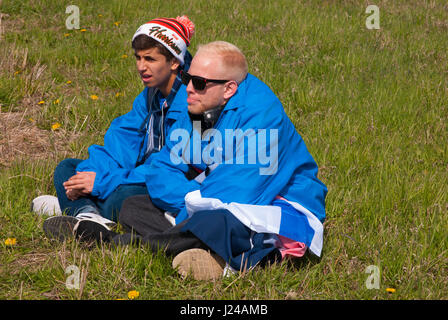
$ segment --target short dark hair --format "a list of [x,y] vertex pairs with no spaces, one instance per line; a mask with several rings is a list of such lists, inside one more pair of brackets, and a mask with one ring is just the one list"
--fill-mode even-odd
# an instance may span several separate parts
[[145,50],[150,49],[155,47],[158,48],[160,54],[161,54],[165,57],[167,61],[171,61],[174,59],[176,59],[172,53],[162,44],[156,40],[146,35],[142,34],[136,37],[132,42],[132,48],[136,51]]

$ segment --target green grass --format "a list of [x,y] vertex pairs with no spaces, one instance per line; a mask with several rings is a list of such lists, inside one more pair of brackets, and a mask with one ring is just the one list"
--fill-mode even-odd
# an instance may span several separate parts
[[[3,0],[0,6],[3,33],[0,48],[0,115],[24,115],[18,123],[0,122],[0,148],[5,152],[13,147],[8,139],[19,138],[11,130],[32,129],[48,138],[42,150],[33,149],[37,141],[22,141],[14,158],[0,163],[0,299],[125,299],[129,290],[140,291],[139,299],[447,299],[448,241],[448,77],[448,15],[445,1],[376,1],[380,11],[380,30],[368,30],[365,25],[367,1],[257,1],[253,0],[209,1],[95,1],[79,0],[72,3],[80,7],[80,27],[87,31],[65,29],[66,3],[45,0],[14,1]],[[324,250],[321,259],[307,257],[300,261],[284,263],[214,282],[183,280],[170,266],[172,261],[161,253],[153,254],[143,247],[115,248],[102,247],[86,248],[73,241],[53,244],[43,235],[42,224],[44,218],[29,212],[31,199],[42,194],[56,194],[51,180],[54,168],[65,157],[86,157],[89,144],[100,143],[112,119],[130,110],[134,97],[143,89],[135,71],[130,39],[139,25],[158,16],[174,17],[186,13],[197,25],[190,50],[193,54],[199,44],[214,40],[225,40],[236,44],[245,52],[251,72],[267,83],[283,102],[284,107],[320,168],[320,178],[328,187]],[[65,269],[70,265],[77,265],[81,272],[81,289],[67,290]],[[380,289],[367,289],[365,270],[371,264],[380,268]],[[6,246],[4,240],[12,237],[17,239],[16,246]],[[49,129],[54,122],[62,123],[61,129],[54,132]],[[396,293],[388,294],[385,288],[396,288]]]

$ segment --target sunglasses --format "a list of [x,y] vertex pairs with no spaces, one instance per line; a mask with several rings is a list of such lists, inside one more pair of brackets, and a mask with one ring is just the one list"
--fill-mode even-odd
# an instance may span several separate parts
[[183,84],[187,86],[191,79],[194,89],[200,91],[205,89],[208,82],[209,83],[225,83],[231,80],[225,80],[209,79],[198,76],[193,76],[189,74],[189,73],[182,70],[181,71],[181,80]]

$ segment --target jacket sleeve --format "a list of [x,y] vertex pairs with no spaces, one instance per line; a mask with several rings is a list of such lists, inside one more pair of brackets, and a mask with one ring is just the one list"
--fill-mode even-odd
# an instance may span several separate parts
[[185,203],[184,199],[186,194],[200,188],[200,184],[194,180],[188,180],[185,175],[188,170],[188,166],[175,151],[172,144],[168,142],[158,153],[151,155],[150,160],[150,164],[145,173],[147,188],[152,201],[156,206],[163,210],[168,211],[176,215],[181,211],[185,209]]
[[135,168],[145,137],[145,121],[148,113],[146,106],[146,96],[147,88],[134,100],[132,111],[115,119],[107,131],[104,138],[104,146],[95,145],[89,146],[89,158],[80,163],[77,168],[77,171],[94,171],[96,174],[92,195],[104,199],[108,197],[120,184],[139,183],[144,183],[144,168]]

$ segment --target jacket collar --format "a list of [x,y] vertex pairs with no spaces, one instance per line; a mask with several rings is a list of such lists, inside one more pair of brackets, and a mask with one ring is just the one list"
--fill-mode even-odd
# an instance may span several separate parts
[[[168,114],[166,115],[167,119],[172,119],[177,120],[182,112],[184,112],[187,114],[188,107],[187,103],[187,99],[186,86],[182,84],[180,76],[180,71],[176,77],[172,90],[167,98],[167,102],[169,106]],[[184,64],[182,69],[187,71],[189,69],[192,59],[191,54],[187,50],[184,60]]]

